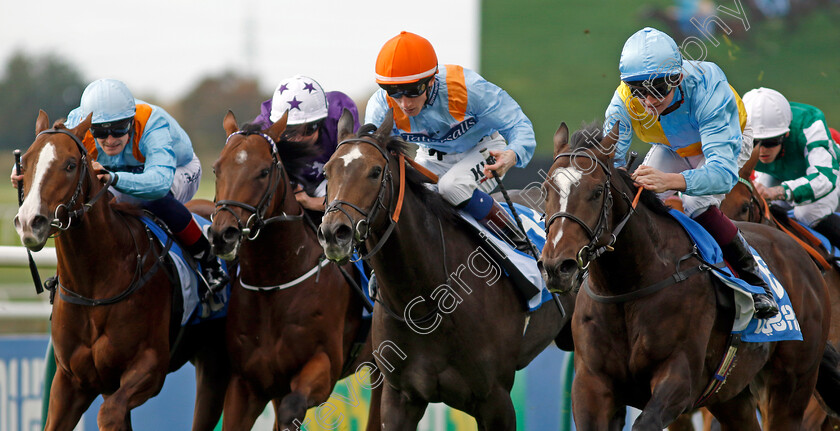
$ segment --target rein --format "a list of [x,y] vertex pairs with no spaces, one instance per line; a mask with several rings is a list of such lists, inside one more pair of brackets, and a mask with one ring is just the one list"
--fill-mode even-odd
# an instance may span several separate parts
[[[249,241],[257,238],[262,228],[271,223],[290,221],[298,221],[304,218],[305,211],[301,208],[301,214],[295,215],[289,215],[281,211],[281,215],[264,219],[265,213],[285,173],[283,165],[280,160],[276,142],[267,134],[260,132],[245,132],[240,130],[229,135],[226,141],[225,146],[234,135],[258,135],[265,139],[268,144],[273,161],[269,173],[269,182],[260,200],[256,206],[233,200],[220,200],[215,202],[215,209],[210,218],[211,222],[214,216],[221,211],[229,212],[237,222],[238,228]],[[240,218],[230,207],[238,207],[252,214],[243,225]],[[288,186],[284,186],[282,196],[278,202],[285,201]]]

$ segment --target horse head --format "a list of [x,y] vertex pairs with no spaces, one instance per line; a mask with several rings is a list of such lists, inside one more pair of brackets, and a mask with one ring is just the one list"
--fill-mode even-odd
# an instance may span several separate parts
[[720,206],[720,210],[728,217],[736,221],[746,221],[758,223],[762,222],[764,213],[764,203],[762,198],[755,188],[750,178],[759,160],[759,148],[757,145],[753,150],[750,158],[739,171],[739,180],[728,194],[727,193]]
[[572,138],[572,146],[568,142],[568,129],[563,122],[554,135],[554,161],[543,185],[546,197],[546,226],[547,240],[540,261],[543,275],[549,288],[554,291],[565,292],[577,291],[591,261],[601,247],[610,247],[615,240],[610,212],[613,203],[611,182],[613,155],[618,134],[617,126],[604,138],[598,130],[579,131]]
[[297,212],[302,212],[296,202],[290,204],[287,199],[294,201],[290,177],[281,157],[294,151],[295,159],[311,156],[314,150],[303,144],[281,141],[281,137],[286,128],[288,112],[267,129],[261,130],[257,125],[247,124],[240,129],[233,113],[229,111],[222,122],[227,135],[227,140],[219,158],[212,165],[216,178],[215,207],[209,232],[209,237],[215,254],[227,260],[236,258],[243,239],[255,240],[263,227],[272,220],[275,214],[285,214],[287,204]]
[[[36,138],[22,158],[21,170],[24,176],[24,200],[14,220],[16,229],[23,245],[32,250],[36,251],[41,249],[55,229],[65,230],[78,221],[91,207],[105,189],[96,178],[82,141],[91,124],[91,114],[74,129],[67,129],[61,120],[57,121],[52,128],[48,128],[49,120],[47,114],[41,110],[36,121]],[[94,199],[88,200],[88,196],[98,191]]]
[[318,232],[318,238],[328,258],[335,261],[344,262],[351,258],[356,246],[363,244],[372,232],[380,232],[389,223],[394,223],[390,213],[393,211],[395,187],[390,165],[394,158],[388,145],[392,139],[393,117],[390,111],[384,121],[374,133],[366,133],[364,126],[357,136],[353,133],[353,123],[351,114],[345,110],[338,123],[338,147],[324,168],[328,180],[326,212]]

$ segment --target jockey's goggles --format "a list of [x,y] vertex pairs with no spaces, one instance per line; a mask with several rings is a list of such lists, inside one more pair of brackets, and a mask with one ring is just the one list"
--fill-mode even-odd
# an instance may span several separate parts
[[404,97],[415,98],[420,96],[425,93],[428,87],[429,78],[416,82],[404,84],[379,84],[381,88],[383,88],[391,98],[396,99]]
[[105,139],[109,136],[119,138],[125,135],[130,131],[132,123],[132,118],[125,119],[114,122],[93,124],[90,128],[90,131],[93,137],[97,139]]
[[670,93],[672,89],[676,87],[678,82],[678,78],[675,79],[671,77],[663,77],[650,80],[634,81],[625,81],[625,83],[629,88],[633,96],[644,100],[649,95],[659,99],[663,99]]
[[754,146],[762,146],[766,148],[773,148],[778,146],[782,144],[785,139],[785,134],[779,136],[770,138],[760,139],[754,139]]
[[313,122],[290,126],[286,129],[283,135],[288,138],[288,137],[299,136],[310,136],[319,130],[323,122],[323,119]]

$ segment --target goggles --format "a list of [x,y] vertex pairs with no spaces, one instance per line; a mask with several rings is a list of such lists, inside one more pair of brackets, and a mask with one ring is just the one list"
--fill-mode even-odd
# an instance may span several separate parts
[[105,139],[109,136],[119,138],[127,134],[131,129],[133,118],[128,118],[116,122],[102,123],[91,125],[90,130],[93,137],[97,139]]
[[421,81],[407,84],[380,84],[380,87],[384,89],[391,98],[396,99],[404,97],[415,98],[420,96],[426,92],[429,80],[427,79]]
[[782,144],[785,139],[785,135],[781,135],[779,136],[770,138],[760,139],[754,139],[754,146],[762,146],[766,148],[773,148],[778,146]]
[[319,130],[323,122],[323,119],[314,122],[306,123],[287,127],[287,128],[283,134],[286,138],[297,136],[310,136]]
[[644,100],[649,95],[659,99],[663,99],[676,87],[679,80],[678,78],[675,79],[671,77],[664,77],[651,80],[635,81],[625,81],[625,83],[629,88],[633,96]]

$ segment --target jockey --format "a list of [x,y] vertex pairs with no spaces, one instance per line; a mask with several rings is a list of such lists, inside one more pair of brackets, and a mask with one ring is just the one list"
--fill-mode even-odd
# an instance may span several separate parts
[[759,146],[759,162],[756,167],[757,174],[756,189],[765,199],[783,202],[793,206],[794,217],[827,237],[832,244],[840,246],[840,216],[834,213],[840,201],[840,189],[837,185],[839,168],[838,150],[830,135],[823,113],[813,106],[788,101],[782,94],[774,90],[762,87],[747,92],[743,98],[754,132],[754,144]]
[[[389,109],[394,110],[394,134],[419,146],[416,161],[439,176],[438,190],[446,201],[472,215],[478,222],[496,232],[500,232],[520,250],[528,250],[527,239],[517,230],[511,217],[488,194],[497,186],[490,170],[495,170],[501,176],[514,166],[524,167],[532,158],[536,145],[532,124],[520,107],[505,91],[468,69],[454,65],[438,66],[435,50],[429,41],[418,35],[404,31],[384,44],[376,60],[376,81],[381,88],[374,93],[367,104],[365,122],[380,125]],[[487,149],[497,162],[486,166],[481,149]]]
[[[124,82],[112,79],[100,79],[89,84],[82,94],[80,106],[69,113],[67,123],[68,127],[75,127],[92,113],[92,125],[82,141],[93,161],[92,166],[101,182],[111,181],[111,191],[118,201],[132,202],[148,210],[164,221],[183,247],[201,264],[203,278],[211,292],[217,292],[230,280],[211,251],[211,245],[184,204],[196,194],[201,176],[201,166],[187,134],[169,114],[161,108],[134,98]],[[199,283],[200,289],[206,287]]]
[[664,197],[680,192],[686,214],[703,226],[720,245],[724,256],[746,283],[763,288],[765,294],[753,294],[757,318],[768,318],[778,314],[778,309],[745,240],[734,224],[718,209],[723,196],[731,190],[738,178],[738,166],[746,162],[752,151],[752,137],[745,110],[739,96],[729,84],[722,70],[715,63],[684,60],[674,40],[663,32],[647,27],[633,34],[626,42],[622,50],[619,67],[621,81],[605,113],[604,133],[609,133],[616,122],[620,122],[618,140],[615,153],[615,166],[625,166],[624,156],[630,145],[633,132],[640,139],[652,145],[643,163],[631,176],[637,184]]
[[354,120],[354,131],[359,127],[358,110],[354,101],[344,93],[337,91],[325,92],[319,83],[313,79],[302,75],[297,75],[280,81],[272,98],[263,102],[261,106],[261,113],[252,121],[265,129],[279,119],[288,110],[287,127],[282,139],[298,142],[305,142],[323,151],[307,165],[303,172],[292,173],[296,183],[295,196],[298,202],[306,209],[323,213],[325,209],[326,183],[322,169],[337,148],[337,125],[344,109],[350,111]]

